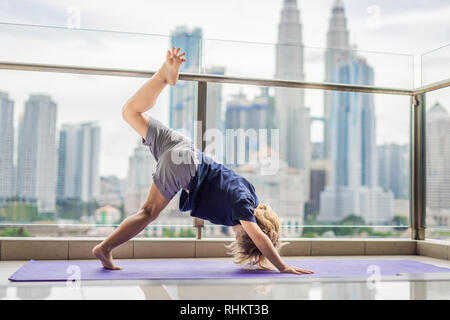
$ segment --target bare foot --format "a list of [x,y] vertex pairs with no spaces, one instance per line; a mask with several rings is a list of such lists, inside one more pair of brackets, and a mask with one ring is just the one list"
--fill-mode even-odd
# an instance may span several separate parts
[[175,49],[173,46],[172,49],[167,51],[166,60],[162,67],[158,70],[157,75],[161,77],[163,81],[170,85],[174,85],[178,82],[179,71],[181,64],[187,60],[183,57],[186,53],[179,54],[180,48]]
[[114,263],[111,252],[106,250],[102,248],[101,244],[99,244],[92,250],[92,254],[101,261],[104,267],[104,268],[112,270],[121,270],[122,268],[123,267],[115,266]]

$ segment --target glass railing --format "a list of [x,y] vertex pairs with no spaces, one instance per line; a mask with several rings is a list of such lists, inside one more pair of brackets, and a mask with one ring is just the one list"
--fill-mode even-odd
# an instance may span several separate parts
[[450,67],[449,63],[450,57],[450,45],[446,45],[437,49],[435,49],[421,55],[421,80],[422,86],[425,86],[444,81],[448,80],[450,77]]
[[[426,224],[427,237],[437,239],[450,239],[450,88],[446,87],[441,89],[426,93],[424,98],[426,107],[425,117],[426,139]],[[450,44],[422,55],[422,84],[427,85],[438,82],[449,81],[450,75]]]
[[[198,134],[194,125],[200,107],[197,82],[206,82],[205,151],[252,182],[261,203],[267,203],[280,215],[282,237],[411,237],[410,204],[411,97],[413,93],[413,59],[411,55],[276,45],[272,44],[203,39],[196,32],[175,34],[169,36],[5,24],[0,24],[0,37],[5,49],[0,52],[0,85],[2,153],[0,201],[0,236],[106,236],[128,215],[135,213],[146,199],[156,163],[135,133],[121,118],[120,113],[123,104],[163,62],[165,52],[170,45],[181,46],[191,63],[182,68],[178,84],[163,91],[156,105],[148,114],[195,139]],[[149,237],[195,237],[198,231],[188,213],[179,213],[177,194],[154,224],[149,225],[140,236]],[[203,237],[233,237],[232,229],[206,223],[200,232]],[[443,73],[429,78],[444,80]],[[222,137],[211,144],[214,134]],[[91,159],[87,165],[81,158]]]
[[[343,62],[351,60],[362,63],[366,63],[376,71],[370,84],[371,86],[413,89],[413,75],[414,59],[413,55],[386,53],[346,49],[307,47],[309,46],[281,45],[263,43],[245,42],[204,39],[204,45],[203,72],[208,74],[216,66],[221,66],[225,75],[230,76],[286,80],[299,80],[313,82],[351,83],[350,78],[346,79],[342,76],[336,75],[333,66]],[[298,58],[298,62],[293,63],[288,61]],[[360,80],[360,85],[370,85]],[[395,76],[392,75],[392,70],[396,70]]]
[[[210,84],[208,94],[213,96],[215,92],[230,92],[229,97],[222,108],[210,102],[207,110],[217,114],[217,109],[224,110],[224,116],[212,127],[220,129],[224,138],[222,147],[217,147],[207,142],[207,150],[214,150],[211,155],[252,182],[261,203],[269,204],[281,220],[281,232],[283,237],[410,237],[409,214],[410,97],[406,96],[332,91],[333,111],[329,116],[330,140],[328,155],[323,141],[325,120],[318,105],[304,106],[294,111],[296,125],[289,130],[289,121],[285,119],[286,125],[278,126],[271,120],[284,115],[277,113],[277,98],[304,96],[322,101],[327,91],[304,89],[284,89],[280,93],[276,87],[263,87],[229,84]],[[233,236],[233,231],[224,232],[222,227],[206,223],[203,232],[205,237]],[[230,139],[232,133],[239,137],[237,129],[244,129],[242,144],[243,156],[239,159],[239,138]],[[280,144],[275,143],[279,137]]]
[[[32,26],[0,23],[0,39],[5,45],[0,53],[0,61],[5,62],[92,67],[99,69],[106,68],[148,71],[155,71],[160,67],[168,47],[172,45],[183,47],[189,59],[182,67],[181,72],[199,74],[220,74],[253,78],[292,80],[317,82],[349,83],[341,77],[334,75],[332,66],[342,61],[355,60],[362,60],[376,71],[370,85],[382,87],[413,89],[413,77],[414,59],[413,55],[375,52],[349,49],[321,48],[302,46],[209,39],[202,38],[199,30],[175,30],[172,35],[162,35],[80,29],[70,29],[58,27]],[[298,60],[294,69],[285,60]],[[391,71],[396,69],[395,76]]]
[[[56,73],[40,73],[25,71],[0,70],[0,78],[9,80],[2,83],[0,98],[2,109],[2,163],[9,163],[9,170],[2,170],[2,203],[0,209],[0,236],[27,235],[106,236],[125,217],[138,211],[147,198],[156,164],[148,149],[137,135],[121,118],[121,106],[145,80],[137,78],[111,77],[91,75],[87,76]],[[176,196],[162,212],[157,224],[148,227],[140,236],[196,236],[190,216],[178,214],[178,200]],[[153,108],[149,113],[167,124],[168,105]],[[196,96],[190,103],[193,118],[196,114]],[[179,86],[191,85],[195,89],[197,83],[180,81]],[[167,91],[159,101],[170,101]],[[39,149],[44,142],[46,149]],[[43,177],[37,176],[41,172],[45,173]]]

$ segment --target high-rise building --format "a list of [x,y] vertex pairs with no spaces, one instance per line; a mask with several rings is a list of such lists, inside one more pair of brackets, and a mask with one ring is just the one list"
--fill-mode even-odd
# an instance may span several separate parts
[[[275,121],[275,112],[276,114],[275,107],[275,99],[273,95],[270,95],[269,91],[269,87],[261,87],[261,93],[259,97],[264,98],[266,101],[267,106],[266,117],[266,128],[270,133],[270,130],[276,128]],[[270,145],[270,142],[267,143]]]
[[[331,16],[329,20],[329,28],[327,34],[327,48],[325,54],[325,73],[324,82],[334,82],[337,80],[333,78],[333,73],[337,65],[349,58],[349,33],[347,27],[347,22],[345,14],[345,11],[342,0],[336,0],[333,6]],[[326,159],[330,159],[331,147],[331,125],[330,120],[332,104],[332,91],[325,91],[324,94],[324,156]]]
[[408,199],[408,180],[409,160],[408,145],[390,144],[384,144],[377,146],[378,164],[378,179],[379,185],[385,192],[391,191],[393,194],[395,199]]
[[32,94],[25,103],[25,110],[23,118],[20,123],[19,134],[17,176],[17,195],[24,199],[37,202],[38,212],[55,212],[57,172],[56,131],[57,104],[52,100],[50,96],[42,94]]
[[128,215],[136,213],[145,202],[148,196],[148,193],[153,180],[152,174],[156,169],[156,162],[146,146],[139,141],[134,150],[134,154],[129,159],[129,167],[125,200],[125,213]]
[[[361,216],[367,223],[386,222],[392,218],[392,204],[393,200],[392,193],[386,193],[378,186],[377,169],[375,112],[374,108],[373,95],[367,93],[347,92],[333,92],[332,99],[332,108],[330,117],[331,133],[331,179],[330,184],[320,196],[320,203],[321,211],[318,219],[324,221],[338,221],[352,214]],[[333,77],[336,82],[351,84],[373,85],[373,70],[364,59],[354,57],[342,63],[336,68]]]
[[86,202],[90,202],[99,197],[99,182],[100,184],[99,169],[100,139],[100,126],[94,122],[71,124],[63,124],[60,131],[59,146],[57,195],[58,199],[77,199]]
[[439,103],[435,103],[426,113],[426,205],[428,209],[427,217],[430,225],[445,226],[450,226],[450,116],[448,111]]
[[193,28],[191,31],[186,25],[180,25],[182,26],[177,26],[171,36],[171,46],[176,48],[178,47],[182,50],[179,52],[186,52],[187,61],[181,65],[180,72],[199,72],[201,64],[202,58],[202,47],[203,33],[201,28]]
[[271,105],[274,99],[269,94],[266,87],[262,87],[260,95],[256,96],[253,100],[249,111],[249,115],[247,124],[248,128],[254,128],[258,130],[266,129],[270,123],[268,119]]
[[0,203],[10,197],[16,195],[13,189],[14,183],[14,165],[13,161],[14,151],[14,128],[13,124],[14,114],[14,103],[5,92],[0,92]]
[[[280,130],[280,148],[281,155],[291,167],[302,168],[307,167],[310,159],[309,136],[309,110],[305,108],[304,101],[304,92],[302,89],[280,88],[275,88],[275,124]],[[281,14],[281,18],[278,28],[278,41],[276,47],[276,69],[275,78],[279,79],[294,80],[304,80],[302,29],[296,0],[285,0]]]
[[[170,127],[176,130],[182,131],[185,135],[190,136],[193,140],[194,134],[194,127],[196,112],[197,83],[190,81],[178,81],[176,85],[170,88],[170,106],[169,123]],[[201,67],[202,53],[202,29],[196,28],[191,31],[185,26],[177,26],[171,37],[171,45],[175,47],[180,47],[182,51],[186,52],[187,61],[181,65],[180,72],[198,73]]]
[[236,166],[248,163],[250,155],[259,150],[260,145],[266,145],[267,141],[259,141],[259,130],[266,129],[267,122],[266,117],[269,100],[267,96],[261,95],[250,101],[242,92],[235,95],[227,103],[225,118],[226,139],[225,144],[226,164]]
[[99,197],[97,201],[100,206],[113,205],[111,206],[119,207],[123,204],[124,200],[124,196],[126,188],[125,180],[120,179],[115,176],[101,176],[100,179]]
[[[366,93],[333,92],[331,117],[332,149],[331,157],[333,169],[332,176],[332,183],[337,186],[368,185],[373,186],[375,182],[373,178],[375,171],[375,163],[373,158],[375,147],[375,120],[373,100],[373,96]],[[373,81],[373,70],[362,58],[354,58],[343,63],[335,69],[334,79],[343,83],[354,84],[361,84],[370,85]]]
[[310,194],[309,199],[308,214],[314,214],[320,211],[320,193],[324,190],[328,180],[330,172],[329,163],[327,159],[314,159],[311,164],[310,183]]
[[[286,88],[275,88],[275,125],[280,131],[280,152],[281,156],[286,162],[289,167],[294,168],[302,169],[305,174],[309,175],[309,170],[311,158],[310,133],[310,115],[309,108],[306,108],[304,102],[304,93],[303,89]],[[276,47],[276,69],[275,78],[279,79],[294,80],[304,80],[302,29],[299,12],[296,0],[285,0],[282,8],[280,22],[278,26],[278,41]],[[308,199],[309,195],[309,179],[307,176],[305,180],[306,185],[302,189],[305,193],[302,198]]]

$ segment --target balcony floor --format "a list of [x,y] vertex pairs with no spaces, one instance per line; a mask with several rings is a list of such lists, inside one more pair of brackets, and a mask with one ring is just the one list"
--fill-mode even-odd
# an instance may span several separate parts
[[[390,299],[446,299],[450,299],[450,274],[419,274],[415,275],[382,277],[378,287],[371,289],[367,282],[367,278],[321,278],[307,279],[300,276],[296,279],[291,278],[255,280],[251,279],[239,280],[220,279],[216,280],[144,280],[84,281],[80,283],[79,287],[60,282],[47,282],[25,283],[9,282],[8,277],[20,267],[26,261],[0,261],[0,299],[151,299],[192,299],[196,300],[219,299],[233,300],[250,299]],[[415,255],[405,256],[330,256],[314,257],[314,259],[410,259],[443,267],[450,267],[450,261]],[[309,257],[290,257],[285,259],[312,259]]]

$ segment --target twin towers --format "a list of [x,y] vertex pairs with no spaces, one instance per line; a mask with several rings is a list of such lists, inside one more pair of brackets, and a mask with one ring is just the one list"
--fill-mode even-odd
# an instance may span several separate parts
[[[373,192],[359,188],[366,187],[372,190],[376,186],[375,121],[373,97],[363,97],[355,93],[323,91],[323,111],[324,136],[322,157],[328,161],[331,169],[329,173],[328,189],[321,193],[320,217],[330,221],[336,221],[351,213],[364,216],[372,216],[377,209],[377,205],[371,206],[370,210],[362,210],[358,205],[367,202],[361,198],[380,198],[380,191]],[[303,176],[302,190],[298,191],[307,202],[310,197],[310,175],[312,160],[310,129],[312,120],[309,107],[305,105],[304,89],[275,87],[273,127],[279,128],[279,155],[289,168],[299,169]],[[333,5],[327,35],[327,48],[323,52],[324,69],[323,81],[328,82],[348,83],[373,85],[373,69],[351,50],[344,7],[342,0],[336,0]],[[297,0],[284,0],[278,30],[278,40],[276,46],[275,79],[305,81],[302,27]],[[182,128],[189,132],[194,132],[192,125],[194,117],[196,88],[194,84],[182,81],[170,91],[170,126],[174,128]],[[171,38],[171,45],[184,48],[192,56],[200,59],[192,59],[183,66],[185,72],[197,72],[200,66],[202,47],[202,29],[195,29],[192,33],[182,28],[177,28]],[[208,123],[220,123],[220,112],[209,112],[220,109],[211,106],[221,106],[221,97],[220,86],[212,86],[215,91],[208,93]],[[387,198],[383,201],[383,207],[390,208],[392,200]],[[224,74],[225,70],[207,70],[207,73]],[[339,101],[348,101],[347,105],[341,105]],[[386,209],[387,217],[392,210]],[[374,204],[381,202],[369,200]]]
[[[310,110],[305,104],[304,89],[275,88],[275,122],[280,131],[280,153],[289,167],[300,169],[306,174],[304,194],[309,198],[309,177],[311,158],[311,148],[310,129],[311,123]],[[302,25],[300,21],[300,14],[297,4],[297,0],[284,0],[280,22],[278,26],[278,40],[276,50],[276,69],[275,78],[279,79],[305,81],[304,66],[304,52],[302,32]],[[327,35],[327,49],[325,53],[325,72],[324,81],[332,82],[333,71],[341,60],[342,53],[349,48],[349,36],[344,9],[342,1],[337,0],[334,4],[329,22],[329,29]],[[324,129],[323,158],[330,159],[331,147],[333,143],[331,139],[331,118],[332,98],[330,92],[324,92]]]
[[[361,216],[367,223],[383,223],[391,220],[393,213],[393,195],[385,192],[378,185],[376,142],[375,108],[373,95],[351,92],[323,91],[323,122],[324,132],[322,157],[329,162],[331,171],[325,189],[320,192],[320,213],[316,219],[323,221],[337,222],[351,215]],[[303,171],[305,176],[304,193],[306,200],[310,195],[311,145],[310,132],[311,118],[309,109],[305,104],[304,90],[287,88],[275,88],[275,123],[280,130],[280,153],[289,166]],[[327,36],[327,48],[324,52],[324,60],[325,68],[324,81],[329,82],[374,85],[374,71],[364,59],[351,50],[344,7],[342,0],[336,0],[333,5]],[[302,26],[300,22],[300,15],[296,0],[284,0],[278,31],[275,79],[305,81],[304,66],[304,48],[302,42]]]

